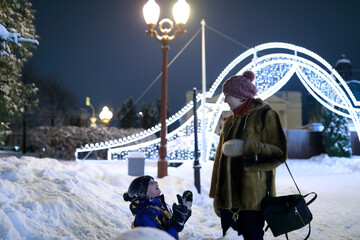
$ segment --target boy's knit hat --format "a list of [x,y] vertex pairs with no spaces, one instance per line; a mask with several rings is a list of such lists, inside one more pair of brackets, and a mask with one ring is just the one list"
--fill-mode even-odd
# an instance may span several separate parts
[[154,180],[153,177],[146,175],[145,176],[141,176],[134,179],[131,183],[126,193],[124,193],[123,197],[125,201],[130,201],[134,198],[142,198],[146,197],[147,189],[150,181],[153,180]]
[[254,72],[250,71],[246,71],[241,75],[237,75],[233,76],[226,80],[222,86],[222,89],[223,93],[239,99],[248,99],[252,98],[256,95],[257,91],[257,89],[253,83],[251,82],[255,79],[255,75]]

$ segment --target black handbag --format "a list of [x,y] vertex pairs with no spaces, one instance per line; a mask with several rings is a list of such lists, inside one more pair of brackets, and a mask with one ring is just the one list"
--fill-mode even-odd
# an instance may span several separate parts
[[[296,183],[286,162],[285,163],[287,168],[294,182],[299,194],[288,195],[275,197],[270,196],[270,192],[272,173],[271,171],[268,172],[267,189],[267,194],[261,203],[261,207],[263,215],[268,225],[265,229],[266,232],[270,228],[275,238],[276,237],[283,234],[286,234],[286,239],[288,239],[287,233],[301,228],[309,224],[309,230],[305,240],[310,236],[311,230],[310,222],[312,221],[313,217],[308,207],[317,197],[317,195],[314,191],[305,195],[302,195]],[[306,202],[304,198],[310,195],[315,195],[310,201]]]

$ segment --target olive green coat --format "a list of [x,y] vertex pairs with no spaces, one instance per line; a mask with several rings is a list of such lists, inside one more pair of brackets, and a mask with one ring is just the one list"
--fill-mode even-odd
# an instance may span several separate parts
[[[214,199],[214,204],[215,210],[222,209],[227,209],[254,210],[259,211],[261,200],[265,197],[267,188],[267,171],[272,171],[271,191],[271,195],[275,197],[275,168],[282,164],[287,159],[287,150],[286,139],[277,113],[271,109],[268,105],[258,98],[252,101],[245,114],[240,116],[234,115],[226,119],[224,123],[215,157],[211,181],[209,196]],[[222,152],[223,143],[232,139],[240,139],[244,140],[243,154],[238,157],[227,157]],[[270,108],[268,111],[264,112],[266,108]]]

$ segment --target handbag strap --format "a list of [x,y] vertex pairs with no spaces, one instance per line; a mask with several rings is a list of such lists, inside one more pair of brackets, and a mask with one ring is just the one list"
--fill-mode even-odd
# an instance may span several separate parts
[[[272,171],[267,171],[268,178],[267,179],[267,195],[270,195],[271,187],[272,175]],[[300,195],[302,195],[300,190],[292,174],[288,165],[285,160],[285,162],[284,162],[291,177]]]
[[269,195],[270,197],[271,183],[272,175],[272,171],[268,171],[267,174],[267,186],[266,195]]
[[[307,240],[309,237],[311,233],[311,226],[309,222],[308,224],[309,228],[307,236],[302,240]],[[286,239],[289,240],[288,235],[288,233],[285,233]]]
[[286,162],[285,160],[285,164],[290,175],[298,191],[300,195],[302,195],[300,190],[295,180],[294,179],[294,178],[287,163]]
[[[273,171],[268,171],[267,174],[268,172],[267,176],[268,174],[267,183],[267,194],[270,195],[271,186],[272,172]],[[292,174],[288,165],[285,160],[285,162],[284,162],[291,177],[300,195],[302,195],[300,190]]]
[[[270,195],[271,185],[272,175],[272,171],[268,171],[267,186],[267,195]],[[298,186],[291,172],[287,163],[285,161],[285,164],[294,183],[300,195],[302,195]],[[317,198],[317,194],[315,192],[311,192],[303,196],[305,199],[308,195],[313,194],[314,194],[314,197],[309,201],[305,204],[309,205]]]
[[[267,194],[270,195],[271,186],[272,172],[273,171],[268,171],[267,188]],[[285,160],[285,162],[284,162],[291,177],[300,195],[301,195],[300,189],[299,188],[292,174],[288,165]],[[265,111],[264,109],[261,115],[261,117],[263,124],[263,130],[265,126],[265,120],[267,112],[271,109],[269,108],[265,108]]]
[[[308,205],[309,205],[317,198],[317,194],[315,192],[311,192],[307,194],[302,197],[305,198],[309,195],[312,194],[314,194],[314,196],[311,200],[306,203]],[[310,221],[308,224],[309,228],[307,236],[303,239],[306,240],[309,238],[309,237],[311,233],[311,226]],[[285,233],[286,239],[289,240],[288,235],[288,233]],[[265,232],[267,229],[268,227],[269,229],[269,227],[268,225],[266,229]]]
[[[308,226],[309,228],[307,236],[302,240],[307,240],[309,237],[311,233],[311,225],[309,221]],[[269,225],[268,224],[265,228],[264,232],[265,232],[269,229]],[[288,233],[285,233],[286,239],[289,240],[288,235]],[[313,199],[309,204],[314,200],[316,199]],[[315,196],[314,198],[316,198]]]
[[306,203],[308,205],[310,205],[314,200],[315,202],[316,197],[317,199],[317,194],[315,192],[311,192],[303,196],[305,199],[308,195],[313,194],[314,194],[314,196],[311,200]]

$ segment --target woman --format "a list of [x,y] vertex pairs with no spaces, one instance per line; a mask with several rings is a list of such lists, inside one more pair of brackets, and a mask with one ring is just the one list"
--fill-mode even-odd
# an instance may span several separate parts
[[271,180],[271,195],[275,197],[275,169],[286,160],[287,154],[287,150],[286,139],[277,113],[271,109],[269,105],[265,103],[260,99],[253,99],[257,91],[255,86],[252,82],[255,78],[255,74],[251,71],[245,71],[243,75],[233,76],[226,80],[222,87],[225,95],[225,101],[233,112],[232,116],[226,119],[223,125],[215,157],[210,189],[209,196],[214,199],[214,207],[216,212],[220,217],[224,236],[230,227],[237,231],[239,235],[243,235],[245,240],[256,240],[263,239],[264,231],[263,232],[264,222],[260,207],[261,200],[265,197],[267,189],[267,174],[270,170],[273,176]]

